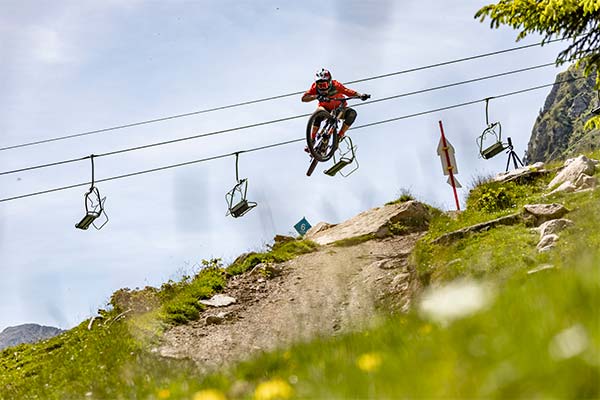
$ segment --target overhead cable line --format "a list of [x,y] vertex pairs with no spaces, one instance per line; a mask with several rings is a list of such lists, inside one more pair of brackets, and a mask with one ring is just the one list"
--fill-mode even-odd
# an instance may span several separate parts
[[[576,81],[586,77],[578,77],[543,85],[537,86],[471,101],[461,103],[393,118],[366,124],[351,128],[350,130],[355,130],[400,120],[406,119],[442,111],[458,108],[479,103],[486,100],[507,97],[556,85]],[[304,141],[305,137],[271,144],[240,151],[204,158],[186,162],[125,174],[97,180],[94,182],[98,183],[116,180],[170,169],[228,157],[243,153],[247,153],[281,146]],[[90,185],[90,182],[75,184],[36,192],[0,199],[0,203],[70,189]]]
[[[182,138],[175,139],[122,149],[104,153],[95,154],[96,158],[108,156],[155,147],[195,139],[246,129],[258,127],[310,116],[312,114],[303,114],[243,126],[205,133]],[[554,65],[554,63],[547,63],[539,65],[528,67],[506,72],[485,76],[467,80],[419,90],[414,91],[377,99],[353,105],[356,107],[390,100],[424,93],[476,82],[508,75],[537,69]],[[88,159],[91,156],[87,156],[55,162],[1,172],[0,176],[60,165],[81,161]]]
[[[8,146],[0,147],[0,151],[3,151],[70,139],[118,130],[137,126],[155,123],[217,111],[243,106],[274,100],[301,94],[305,91],[294,92],[247,101],[185,113],[162,117],[105,128],[73,134]],[[544,41],[532,44],[519,46],[515,47],[452,60],[398,71],[345,82],[343,84],[352,84],[420,71],[491,56],[529,48],[565,40],[563,39],[554,39],[544,42]]]

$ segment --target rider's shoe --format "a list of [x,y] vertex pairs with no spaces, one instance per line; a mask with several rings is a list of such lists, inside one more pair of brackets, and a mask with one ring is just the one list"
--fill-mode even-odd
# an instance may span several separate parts
[[304,150],[305,152],[310,154],[310,151],[308,146],[305,146]]

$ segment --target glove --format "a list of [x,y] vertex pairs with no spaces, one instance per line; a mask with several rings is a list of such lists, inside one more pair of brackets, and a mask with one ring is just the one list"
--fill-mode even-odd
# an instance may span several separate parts
[[361,94],[360,97],[361,100],[364,101],[370,98],[371,96],[368,94]]
[[320,102],[326,102],[327,100],[327,96],[323,95],[317,95],[317,100]]

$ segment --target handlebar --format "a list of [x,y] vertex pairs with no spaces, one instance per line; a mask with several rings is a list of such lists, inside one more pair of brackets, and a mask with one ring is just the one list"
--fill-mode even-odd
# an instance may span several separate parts
[[[347,97],[337,98],[324,97],[319,100],[328,101],[338,101],[342,102],[348,100],[356,99],[366,100],[370,98],[372,96],[370,95],[363,95],[366,97],[363,99],[363,96],[351,96]],[[319,99],[319,97],[316,98]]]

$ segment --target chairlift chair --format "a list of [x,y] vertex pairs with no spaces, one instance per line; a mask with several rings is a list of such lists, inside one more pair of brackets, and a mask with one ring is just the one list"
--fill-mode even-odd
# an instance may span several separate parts
[[237,183],[232,190],[225,195],[228,209],[226,216],[230,215],[236,218],[240,217],[244,215],[253,208],[257,206],[256,202],[248,201],[246,197],[248,180],[245,178],[240,180],[239,178],[238,169],[239,153],[235,153],[236,157],[236,179]]
[[[356,146],[354,146],[350,137],[345,135],[340,141],[336,152],[333,156],[333,166],[323,172],[330,176],[335,176],[339,172],[343,177],[347,177],[358,169],[359,167],[358,161],[356,159]],[[342,169],[349,165],[355,162],[356,167],[349,172],[345,174],[341,172]],[[346,146],[342,149],[342,145]]]
[[[87,230],[91,224],[99,231],[108,221],[108,217],[104,210],[104,203],[107,197],[101,198],[99,191],[96,187],[91,187],[89,191],[85,195],[85,203],[86,213],[80,222],[75,225],[77,229]],[[103,213],[107,219],[101,224],[96,226],[95,222]]]
[[253,208],[257,206],[257,202],[251,202],[246,199],[247,187],[248,179],[241,179],[235,186],[231,191],[226,194],[226,199],[228,206],[228,211],[225,215],[230,215],[235,218],[243,216],[245,214]]
[[[108,217],[104,209],[104,204],[106,200],[106,197],[102,198],[98,189],[95,185],[94,174],[94,160],[93,162],[94,155],[90,156],[92,167],[92,180],[90,188],[84,195],[84,201],[86,213],[80,222],[79,222],[74,226],[78,229],[87,230],[91,224],[98,230],[102,229],[108,222]],[[103,214],[106,220],[101,224],[97,226],[96,221]]]
[[[479,147],[479,152],[482,158],[489,159],[504,151],[506,148],[502,142],[501,133],[501,126],[500,122],[489,123],[488,111],[489,101],[492,98],[486,98],[486,121],[487,127],[477,139],[477,143]],[[490,142],[489,138],[493,138],[492,144],[487,146]],[[485,148],[484,145],[487,145]]]

